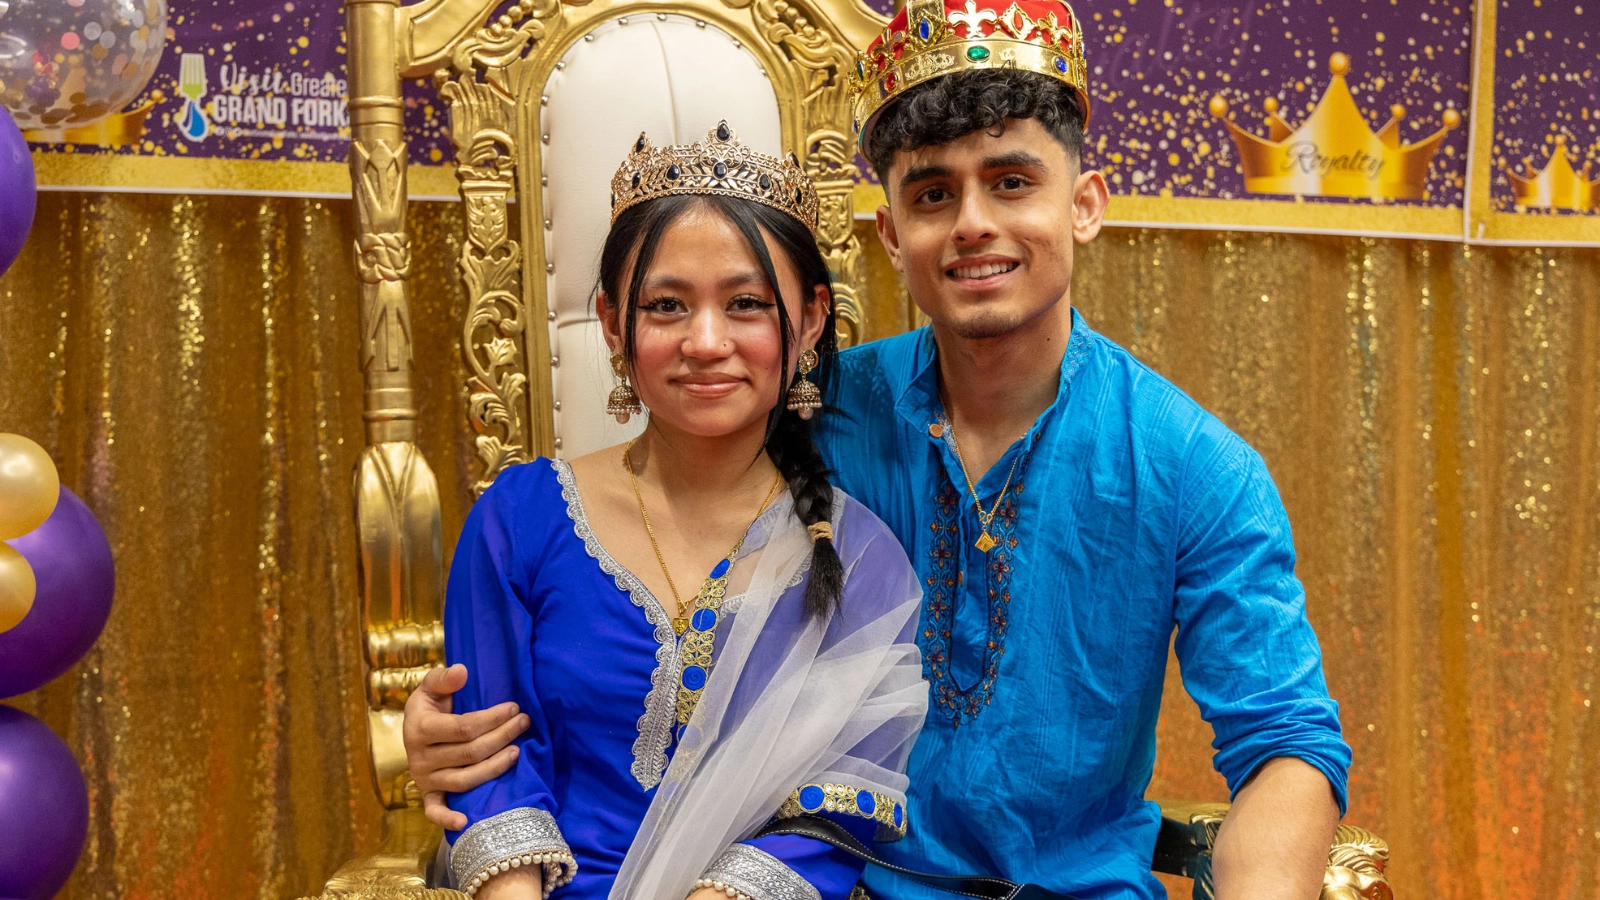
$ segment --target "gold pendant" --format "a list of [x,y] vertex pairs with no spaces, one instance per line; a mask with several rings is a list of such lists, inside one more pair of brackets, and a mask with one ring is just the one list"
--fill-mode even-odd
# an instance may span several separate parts
[[689,619],[681,617],[673,617],[672,623],[675,633],[681,636],[687,629],[689,625]]
[[986,554],[996,546],[997,542],[985,529],[975,543],[976,548]]

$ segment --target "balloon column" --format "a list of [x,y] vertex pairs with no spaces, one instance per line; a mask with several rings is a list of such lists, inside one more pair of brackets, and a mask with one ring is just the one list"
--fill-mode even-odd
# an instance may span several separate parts
[[[55,466],[41,446],[17,434],[0,434],[0,699],[31,691],[65,672],[94,644],[108,619],[114,588],[113,559],[109,543],[91,511],[61,483]],[[48,900],[60,890],[73,870],[87,835],[88,801],[84,780],[69,749],[45,724],[15,709],[0,705],[0,897],[21,900]]]

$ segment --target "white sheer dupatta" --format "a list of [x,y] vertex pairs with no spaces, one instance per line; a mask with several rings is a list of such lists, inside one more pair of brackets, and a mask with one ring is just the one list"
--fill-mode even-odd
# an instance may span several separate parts
[[718,646],[710,679],[612,887],[610,900],[677,900],[690,894],[698,877],[725,848],[765,825],[793,791],[804,784],[830,782],[885,794],[904,805],[905,763],[927,710],[928,692],[914,635],[921,597],[919,582],[894,536],[873,514],[836,490],[835,542],[847,573],[840,611],[823,623],[805,617],[803,574],[812,546],[789,501],[770,510],[752,532],[730,578],[731,619],[718,629]]

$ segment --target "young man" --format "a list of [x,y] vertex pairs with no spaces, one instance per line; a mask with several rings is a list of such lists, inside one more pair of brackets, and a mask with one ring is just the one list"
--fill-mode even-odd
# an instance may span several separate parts
[[[1216,762],[1235,797],[1214,854],[1215,895],[1223,900],[1317,897],[1334,825],[1344,805],[1349,752],[1324,684],[1317,641],[1307,622],[1287,518],[1260,456],[1179,390],[1087,326],[1070,306],[1074,246],[1095,239],[1109,199],[1103,177],[1080,166],[1088,109],[1081,28],[1064,3],[916,0],[863,57],[856,76],[862,144],[888,195],[877,216],[879,237],[932,327],[841,353],[819,442],[840,486],[870,507],[896,532],[925,582],[920,640],[932,693],[930,712],[909,764],[908,836],[877,850],[896,864],[923,871],[1003,876],[1081,898],[1153,898],[1163,893],[1149,869],[1160,813],[1142,796],[1151,776],[1168,643],[1174,630],[1184,683],[1215,731]],[[513,747],[493,756],[520,727],[513,709],[449,717],[447,696],[466,676],[461,669],[431,675],[408,708],[407,737],[414,776],[424,791],[463,790],[510,764]],[[877,900],[929,900],[942,894],[868,866],[865,888]],[[453,817],[436,798],[429,814],[443,824]]]

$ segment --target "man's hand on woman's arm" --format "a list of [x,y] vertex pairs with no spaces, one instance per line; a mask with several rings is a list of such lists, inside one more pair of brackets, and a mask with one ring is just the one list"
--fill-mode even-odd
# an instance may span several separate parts
[[[460,715],[452,714],[453,694],[465,686],[469,675],[465,666],[458,664],[447,668],[430,671],[406,702],[403,733],[411,777],[423,793],[425,817],[446,829],[459,830],[467,826],[467,817],[448,808],[445,801],[445,792],[462,793],[503,774],[515,764],[519,749],[509,744],[530,725],[527,716],[520,713],[515,703],[504,703],[488,709]],[[536,878],[534,897],[539,897]]]
[[1264,763],[1238,792],[1220,830],[1213,852],[1214,896],[1220,900],[1317,900],[1340,811],[1328,779],[1321,771],[1296,757],[1279,757]]

